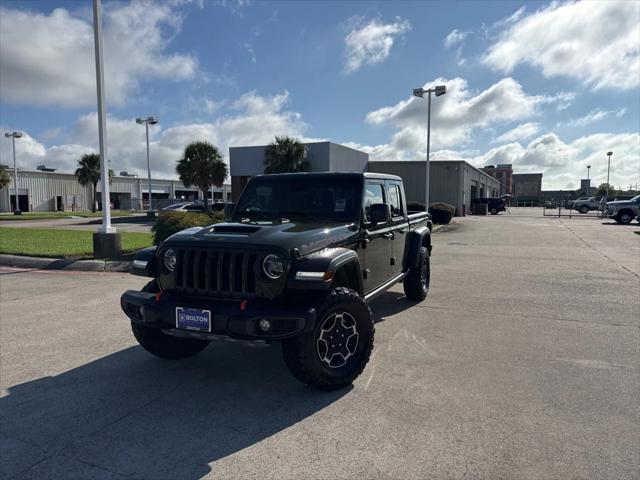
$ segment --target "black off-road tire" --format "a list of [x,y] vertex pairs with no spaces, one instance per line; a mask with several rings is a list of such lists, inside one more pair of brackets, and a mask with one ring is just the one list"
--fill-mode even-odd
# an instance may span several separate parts
[[404,292],[408,299],[420,301],[425,299],[428,293],[430,281],[430,257],[426,247],[421,247],[418,253],[418,263],[415,268],[411,268],[403,282]]
[[589,208],[586,206],[582,206],[578,208],[579,213],[583,214],[587,214],[589,212]]
[[[343,287],[335,287],[316,303],[317,319],[316,325],[312,331],[284,342],[282,346],[284,361],[291,372],[297,379],[306,384],[322,390],[334,390],[348,386],[361,374],[369,360],[373,348],[375,330],[372,314],[364,299],[353,290]],[[322,343],[328,332],[325,328],[333,322],[340,327],[345,323],[337,318],[347,318],[347,322],[351,322],[358,336],[352,346],[353,353],[347,352],[350,356],[345,360],[344,356],[339,356],[332,354],[331,358],[337,357],[338,363],[341,357],[346,362],[342,365],[332,366],[326,361],[327,351],[324,355],[325,361],[322,357]],[[353,340],[353,332],[344,342]],[[342,336],[338,329],[336,337]]]
[[630,223],[633,219],[633,215],[629,213],[626,211],[622,211],[617,214],[616,219],[617,222],[625,225]]
[[[187,358],[195,355],[203,350],[208,346],[209,342],[204,340],[174,337],[163,333],[160,329],[146,326],[138,324],[132,321],[131,326],[134,336],[140,345],[146,350],[154,355],[164,359],[178,359]],[[153,280],[142,288],[142,292],[159,293],[159,287],[156,280]]]
[[490,209],[490,213],[493,215],[497,215],[498,213],[498,209],[494,207]]

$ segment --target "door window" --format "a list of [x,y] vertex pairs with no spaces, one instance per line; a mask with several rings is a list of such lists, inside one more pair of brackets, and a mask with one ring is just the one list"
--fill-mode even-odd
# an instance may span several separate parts
[[384,203],[384,196],[383,185],[378,183],[367,183],[365,191],[364,207],[365,213],[365,221],[370,222],[370,206],[373,204]]
[[391,211],[392,216],[403,216],[404,213],[402,207],[402,202],[400,189],[398,184],[390,184],[388,189],[389,199],[389,204]]

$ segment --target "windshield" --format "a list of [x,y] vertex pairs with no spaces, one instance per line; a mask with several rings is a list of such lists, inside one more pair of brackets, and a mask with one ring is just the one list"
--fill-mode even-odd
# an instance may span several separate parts
[[304,176],[295,177],[263,178],[250,182],[244,190],[233,215],[234,220],[239,221],[247,218],[252,221],[279,221],[283,219],[300,220],[309,222],[324,221],[352,222],[359,219],[361,199],[361,183],[355,178]]

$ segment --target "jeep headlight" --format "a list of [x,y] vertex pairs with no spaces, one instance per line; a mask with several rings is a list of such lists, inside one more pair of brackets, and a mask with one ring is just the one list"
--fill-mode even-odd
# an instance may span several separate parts
[[163,263],[165,267],[168,271],[173,272],[175,269],[177,263],[177,259],[176,252],[172,249],[168,249],[164,252],[163,257]]
[[279,255],[275,254],[268,254],[263,260],[262,265],[264,274],[269,278],[274,280],[280,278],[284,274],[285,266],[285,262],[283,258]]

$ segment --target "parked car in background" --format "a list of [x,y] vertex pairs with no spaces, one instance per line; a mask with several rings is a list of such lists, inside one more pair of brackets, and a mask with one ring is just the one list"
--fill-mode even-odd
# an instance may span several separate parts
[[195,202],[183,202],[179,203],[173,204],[162,209],[162,211],[177,211],[190,212],[188,211],[197,212],[204,212],[205,208],[204,204]]
[[500,211],[506,211],[505,202],[503,198],[499,197],[481,197],[472,199],[471,203],[472,205],[479,204],[487,204],[487,211],[493,215],[497,215]]
[[609,202],[606,204],[606,208],[608,217],[613,219],[617,222],[623,224],[629,224],[635,217],[640,223],[640,195],[639,195],[628,200],[624,200]]
[[[182,202],[180,203],[172,204],[162,209],[162,211],[194,212],[205,212],[206,208],[204,204],[199,202]],[[215,212],[223,211],[225,207],[226,203],[224,202],[216,202],[210,205],[210,209]]]
[[600,198],[594,197],[581,197],[574,201],[572,205],[572,208],[583,214],[585,214],[593,210],[599,210],[600,206]]

